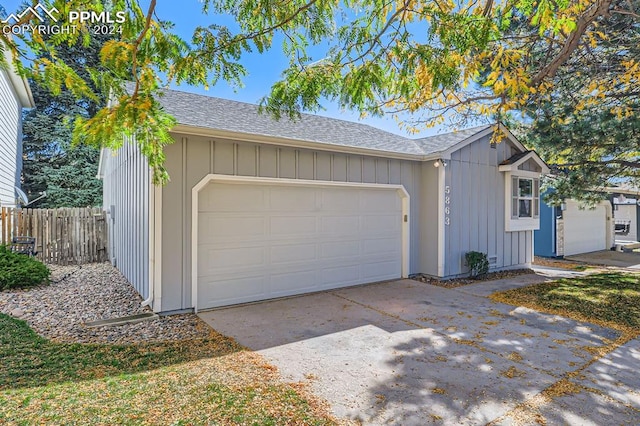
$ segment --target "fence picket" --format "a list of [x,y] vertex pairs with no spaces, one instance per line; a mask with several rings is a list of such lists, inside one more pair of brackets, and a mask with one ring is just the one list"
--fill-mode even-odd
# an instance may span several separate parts
[[1,207],[0,212],[0,244],[10,244],[13,236],[31,236],[36,238],[36,246],[37,256],[42,262],[63,265],[102,262],[108,259],[107,245],[108,241],[106,222],[106,213],[99,208],[23,209]]

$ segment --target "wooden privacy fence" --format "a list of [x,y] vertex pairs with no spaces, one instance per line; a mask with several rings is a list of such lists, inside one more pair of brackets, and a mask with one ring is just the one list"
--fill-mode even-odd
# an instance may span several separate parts
[[46,263],[65,265],[107,261],[109,256],[107,251],[108,243],[106,214],[101,208],[16,209],[3,207],[0,212],[1,244],[10,244],[13,236],[30,236],[36,238],[36,244],[37,258]]

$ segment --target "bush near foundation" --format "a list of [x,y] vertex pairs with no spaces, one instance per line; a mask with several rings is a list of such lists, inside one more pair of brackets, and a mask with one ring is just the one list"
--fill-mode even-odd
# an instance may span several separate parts
[[4,290],[36,286],[48,282],[50,271],[43,263],[34,258],[22,254],[14,253],[6,245],[0,245],[0,290]]

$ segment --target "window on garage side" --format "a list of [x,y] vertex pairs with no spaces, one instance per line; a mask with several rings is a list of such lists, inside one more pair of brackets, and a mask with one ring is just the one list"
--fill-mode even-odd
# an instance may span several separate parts
[[512,176],[511,219],[516,219],[539,218],[539,179],[515,176]]

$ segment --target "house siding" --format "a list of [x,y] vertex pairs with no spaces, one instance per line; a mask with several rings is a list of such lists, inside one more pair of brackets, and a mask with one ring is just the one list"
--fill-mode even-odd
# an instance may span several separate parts
[[104,150],[102,161],[106,162],[104,170],[103,205],[108,214],[109,234],[109,255],[112,262],[144,298],[148,298],[149,268],[149,203],[150,175],[147,161],[138,148],[127,139],[122,147],[114,154],[109,150]]
[[439,190],[438,179],[438,168],[434,167],[432,161],[426,161],[421,164],[421,189],[422,195],[421,199],[420,220],[420,240],[422,243],[420,254],[420,272],[426,274],[434,276],[438,276],[438,251],[439,247],[438,242],[439,213],[438,205],[439,199],[438,194]]
[[[551,257],[557,256],[556,250],[557,248],[556,239],[557,241],[556,232],[556,207],[548,205],[547,203],[541,202],[540,207],[540,229],[534,231],[534,253],[536,256]],[[546,193],[541,195],[543,199]]]
[[410,233],[410,273],[420,272],[426,267],[420,254],[427,244],[434,247],[429,250],[437,250],[437,233],[420,238],[420,230],[425,218],[419,216],[421,198],[422,174],[422,164],[418,162],[283,147],[175,134],[175,143],[166,147],[166,166],[172,180],[162,189],[162,297],[161,310],[165,312],[186,309],[192,307],[191,282],[191,189],[205,176],[210,173],[245,176],[388,184],[402,184],[410,195],[411,228]]
[[10,82],[9,77],[5,71],[0,70],[0,182],[0,206],[15,206],[15,191],[14,186],[19,186],[22,162],[21,159],[22,155],[21,104]]
[[498,170],[498,165],[519,151],[507,141],[500,143],[494,148],[490,147],[490,134],[454,152],[445,170],[445,188],[449,191],[445,195],[445,277],[451,277],[469,273],[464,263],[464,254],[469,251],[485,252],[489,258],[495,258],[495,262],[490,265],[492,269],[510,268],[524,266],[532,261],[533,240],[532,231],[505,232],[505,216],[504,174]]

